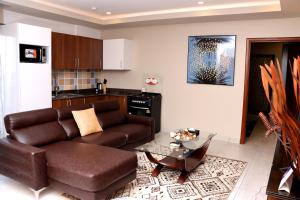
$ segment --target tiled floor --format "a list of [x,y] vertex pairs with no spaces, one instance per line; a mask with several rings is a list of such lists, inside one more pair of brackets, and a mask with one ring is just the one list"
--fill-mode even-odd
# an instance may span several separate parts
[[[254,132],[245,145],[233,144],[228,142],[213,140],[208,150],[208,154],[215,155],[240,160],[247,161],[248,165],[245,171],[234,190],[231,194],[229,199],[234,200],[266,200],[265,192],[266,186],[273,157],[275,145],[275,137],[264,138],[264,127],[259,123],[255,128]],[[33,193],[26,187],[10,179],[0,175],[0,199],[7,200],[30,200],[34,199]],[[50,187],[41,192],[40,199],[43,200],[64,200],[59,191],[53,191]]]
[[247,161],[248,165],[243,175],[240,179],[237,185],[234,190],[231,194],[229,200],[266,200],[265,190],[268,180],[274,153],[276,143],[276,139],[274,135],[270,136],[267,138],[264,137],[265,130],[262,124],[258,123],[255,128],[251,136],[247,141],[245,145],[232,144],[219,141],[214,141],[209,148],[208,153],[212,155],[216,155],[239,160]]

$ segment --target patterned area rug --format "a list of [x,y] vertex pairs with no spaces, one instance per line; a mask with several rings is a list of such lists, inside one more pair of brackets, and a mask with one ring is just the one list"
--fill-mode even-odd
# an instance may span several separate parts
[[[226,200],[241,176],[247,164],[246,162],[214,156],[206,155],[205,158],[205,163],[199,166],[192,172],[190,174],[184,184],[178,184],[177,181],[181,171],[172,170],[164,168],[162,170],[158,177],[152,177],[151,174],[156,165],[150,162],[144,153],[137,152],[138,159],[137,178],[106,199],[108,199],[152,200]],[[78,200],[78,199],[69,195],[64,193],[63,195],[66,199],[73,200]],[[162,157],[156,154],[156,158],[161,159]]]
[[[154,200],[164,199],[177,200],[177,199],[184,200],[224,200],[228,198],[230,193],[236,184],[245,168],[247,163],[242,161],[207,155],[205,158],[205,163],[194,170],[188,177],[185,183],[181,185],[176,182],[181,172],[164,168],[158,177],[152,177],[150,172],[155,168],[155,164],[149,162],[145,154],[138,151],[138,161],[137,178],[108,198],[108,199],[121,198],[129,197],[137,199]],[[155,158],[161,158],[158,154]]]

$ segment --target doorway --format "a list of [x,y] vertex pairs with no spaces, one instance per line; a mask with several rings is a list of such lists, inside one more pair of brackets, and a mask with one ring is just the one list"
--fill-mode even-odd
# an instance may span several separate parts
[[283,75],[287,90],[287,98],[288,104],[291,110],[295,110],[295,105],[293,95],[292,82],[292,78],[290,70],[290,62],[293,58],[300,54],[300,38],[251,38],[247,40],[246,65],[244,89],[244,93],[243,110],[242,119],[241,136],[240,143],[243,144],[246,142],[247,137],[250,137],[252,131],[255,126],[258,120],[258,113],[263,112],[268,113],[270,109],[269,105],[265,96],[261,81],[260,69],[259,65],[269,64],[271,60],[278,59],[281,66]]

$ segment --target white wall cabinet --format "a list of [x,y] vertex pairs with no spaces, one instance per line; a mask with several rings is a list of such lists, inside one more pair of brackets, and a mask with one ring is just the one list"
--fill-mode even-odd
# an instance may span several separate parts
[[108,40],[103,40],[103,70],[129,70],[132,66],[132,41],[125,39],[110,39]]

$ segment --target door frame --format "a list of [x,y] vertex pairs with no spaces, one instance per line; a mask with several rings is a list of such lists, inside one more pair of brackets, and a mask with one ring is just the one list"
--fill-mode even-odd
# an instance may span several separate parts
[[249,85],[250,65],[251,47],[252,43],[256,43],[273,42],[300,42],[300,37],[274,37],[272,38],[246,38],[246,51],[245,70],[244,88],[243,103],[242,116],[241,133],[240,140],[240,144],[245,144],[246,140],[246,124],[248,109],[248,101]]

